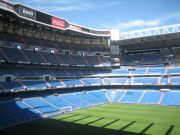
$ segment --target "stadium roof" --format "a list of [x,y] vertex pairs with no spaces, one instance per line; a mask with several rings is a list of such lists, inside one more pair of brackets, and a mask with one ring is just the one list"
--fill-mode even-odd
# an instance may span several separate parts
[[103,37],[110,37],[111,35],[111,39],[119,41],[136,39],[148,37],[153,37],[171,34],[180,32],[180,24],[178,24],[163,26],[145,29],[132,31],[126,32],[120,32],[117,30],[114,34],[112,29],[112,31],[108,30],[101,30],[89,28],[82,26],[69,22],[62,18],[39,11],[28,6],[16,3],[16,4],[4,1],[0,1],[0,9],[8,11],[18,18],[25,20],[27,22],[41,25],[45,27],[51,28],[56,31],[57,30],[65,34],[70,34],[72,35],[98,37],[96,36]]
[[25,5],[19,4],[16,3],[16,4],[4,1],[0,1],[0,9],[3,10],[10,12],[17,16],[19,18],[23,19],[32,23],[37,23],[40,25],[42,25],[56,29],[57,29],[60,31],[65,31],[70,33],[80,35],[78,34],[85,35],[93,36],[106,37],[110,37],[110,31],[108,30],[100,30],[89,28],[82,26],[69,22],[62,18],[42,12]]
[[176,33],[180,32],[180,24],[173,24],[175,25],[171,25],[156,27],[146,29],[138,30],[127,32],[120,33],[120,40],[130,39],[137,38],[152,36],[156,36],[166,34]]

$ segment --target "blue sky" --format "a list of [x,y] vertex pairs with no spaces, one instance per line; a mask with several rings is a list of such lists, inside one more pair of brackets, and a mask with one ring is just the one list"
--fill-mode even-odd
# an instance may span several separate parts
[[141,29],[165,25],[174,24],[180,23],[180,0],[9,0],[13,2],[23,3],[30,6],[42,11],[61,17],[71,22],[85,26],[93,28],[102,29],[118,29],[123,32],[128,31]]

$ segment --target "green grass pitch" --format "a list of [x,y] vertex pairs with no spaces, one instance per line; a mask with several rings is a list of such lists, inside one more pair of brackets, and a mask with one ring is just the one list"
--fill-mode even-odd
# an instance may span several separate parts
[[180,135],[180,107],[168,106],[138,105],[140,104],[128,104],[111,103],[98,106],[85,109],[79,110],[61,115],[50,119],[43,119],[28,123],[22,126],[17,127],[9,130],[9,134],[26,135],[85,135],[133,135],[137,134],[160,135]]

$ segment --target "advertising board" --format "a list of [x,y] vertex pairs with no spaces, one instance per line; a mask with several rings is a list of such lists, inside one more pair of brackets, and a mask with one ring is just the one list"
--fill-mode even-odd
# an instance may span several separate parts
[[61,19],[54,17],[52,17],[51,20],[51,25],[58,28],[65,29],[65,21]]
[[20,5],[16,5],[15,11],[20,15],[31,19],[36,20],[36,11],[27,7]]

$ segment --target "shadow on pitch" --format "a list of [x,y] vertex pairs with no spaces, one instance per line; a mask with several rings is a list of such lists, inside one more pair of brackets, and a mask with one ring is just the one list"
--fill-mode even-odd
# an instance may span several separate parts
[[[0,130],[0,135],[144,135],[154,124],[155,123],[151,123],[141,131],[138,133],[131,132],[125,131],[126,129],[136,123],[136,121],[131,121],[126,125],[125,125],[118,130],[116,130],[105,128],[108,126],[118,121],[120,121],[120,119],[116,119],[100,127],[91,126],[92,124],[98,122],[102,122],[100,121],[107,118],[103,117],[98,117],[95,119],[86,123],[87,124],[77,124],[78,121],[84,120],[92,117],[91,115],[79,117],[76,120],[76,116],[81,116],[81,114],[72,114],[74,115],[63,117],[65,118],[61,118],[61,120],[49,119],[40,119],[24,124],[22,124],[18,126],[9,128],[2,130]],[[26,120],[29,116],[33,117],[32,116],[36,115],[37,118],[41,116],[35,114],[27,109],[23,109],[18,107],[15,102],[10,105],[16,107],[16,113],[22,114],[18,116],[22,119],[25,118]],[[165,134],[166,135],[170,135],[172,131],[175,126],[171,125],[167,130]],[[70,122],[66,122],[66,118],[67,119],[71,118],[75,119]],[[0,108],[0,112],[3,113],[11,113],[9,112],[2,112],[3,110],[4,109]]]
[[[97,120],[92,121],[84,125],[82,124],[78,124],[70,122],[60,121],[62,120],[46,119],[42,119],[38,120],[16,127],[7,129],[3,131],[2,135],[140,135],[140,134],[131,132],[123,131],[125,129],[135,123],[135,121],[130,122],[130,123],[118,130],[109,129],[101,127],[96,127],[87,125],[101,120],[105,118],[103,117],[101,118],[97,118]],[[75,121],[86,119],[87,117],[91,117],[92,116],[87,116],[80,119],[75,120],[72,122],[77,122]],[[144,133],[140,133],[142,134]]]

